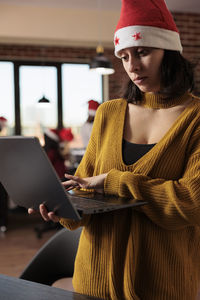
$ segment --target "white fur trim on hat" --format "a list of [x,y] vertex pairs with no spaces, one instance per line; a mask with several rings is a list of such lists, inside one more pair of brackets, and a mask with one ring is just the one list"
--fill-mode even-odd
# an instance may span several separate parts
[[60,140],[58,135],[50,129],[49,128],[45,128],[44,132],[48,137],[57,142],[59,142],[59,140]]
[[115,51],[115,55],[119,58],[118,52],[123,49],[130,47],[148,47],[159,48],[163,49],[174,50],[182,52],[182,48],[179,34],[178,32],[161,28],[149,26],[141,26],[135,25],[137,26],[129,26],[118,29],[115,33],[114,37]]
[[88,110],[89,117],[90,116],[95,116],[96,112],[96,110],[93,110],[92,109]]

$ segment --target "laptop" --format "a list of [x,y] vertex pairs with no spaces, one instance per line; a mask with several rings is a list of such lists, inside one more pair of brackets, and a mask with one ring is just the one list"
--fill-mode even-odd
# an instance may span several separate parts
[[146,202],[133,199],[122,198],[111,195],[106,195],[95,193],[85,192],[80,190],[66,191],[62,184],[45,152],[36,137],[10,136],[8,137],[0,137],[0,181],[13,201],[19,206],[27,208],[32,208],[38,211],[40,203],[44,203],[49,211],[54,211],[58,216],[76,220],[80,220],[83,214],[91,214],[102,213],[119,209],[138,206],[146,204]]

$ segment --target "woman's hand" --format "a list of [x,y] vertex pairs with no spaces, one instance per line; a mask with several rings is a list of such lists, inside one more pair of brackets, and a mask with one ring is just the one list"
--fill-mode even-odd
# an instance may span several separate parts
[[80,178],[80,177],[67,174],[65,174],[65,176],[68,180],[62,183],[65,187],[67,191],[68,191],[75,188],[92,189],[93,189],[98,192],[103,193],[104,189],[104,181],[107,175],[107,173],[106,173],[104,174],[103,174],[91,177],[84,178]]
[[[55,215],[55,213],[53,212],[48,212],[47,209],[44,204],[41,204],[39,207],[39,211],[42,217],[45,221],[52,221],[56,223],[57,222],[59,222],[60,218],[59,216]],[[29,214],[33,214],[37,212],[34,209],[30,208],[29,207],[28,212]]]
[[[68,191],[75,188],[92,189],[100,193],[104,193],[104,181],[107,175],[107,173],[96,176],[84,178],[80,178],[80,177],[67,174],[65,174],[65,176],[68,180],[62,183],[66,189]],[[39,205],[39,211],[42,217],[45,221],[48,221],[59,222],[60,218],[53,212],[48,212],[48,211],[44,204]],[[33,209],[29,207],[28,212],[29,214],[33,214],[37,212]]]

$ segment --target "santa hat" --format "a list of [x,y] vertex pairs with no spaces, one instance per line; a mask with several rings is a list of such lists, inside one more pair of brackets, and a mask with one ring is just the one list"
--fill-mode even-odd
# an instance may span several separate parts
[[96,101],[95,100],[92,100],[88,101],[88,112],[90,116],[95,116],[97,108],[98,108],[100,104]]
[[0,124],[1,126],[5,126],[7,122],[7,119],[5,117],[1,116],[0,117]]
[[59,142],[60,140],[59,135],[59,131],[56,129],[45,128],[44,130],[44,134],[50,138],[52,140],[56,142]]
[[67,141],[69,142],[73,140],[74,136],[72,132],[71,128],[64,128],[59,131],[59,136],[61,141]]
[[115,55],[119,57],[118,52],[123,49],[130,47],[151,47],[178,51],[182,52],[182,48],[179,33],[175,23],[172,16],[167,7],[164,0],[122,0],[122,5],[120,19],[117,25],[114,36]]
[[64,128],[60,130],[56,129],[51,129],[47,128],[44,130],[44,134],[46,134],[50,139],[55,140],[53,141],[60,143],[58,142],[68,141],[72,141],[74,137],[72,132],[71,129],[72,128]]

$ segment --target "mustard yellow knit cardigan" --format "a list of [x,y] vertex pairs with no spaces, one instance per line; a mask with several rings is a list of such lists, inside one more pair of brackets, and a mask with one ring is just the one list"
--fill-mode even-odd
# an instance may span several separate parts
[[85,155],[77,171],[77,176],[86,177],[108,172],[104,188],[105,192],[122,196],[132,196],[139,199],[148,201],[148,204],[138,209],[128,209],[85,217],[80,222],[64,219],[60,223],[70,229],[74,229],[80,226],[84,226],[80,241],[75,264],[75,269],[73,281],[74,287],[77,292],[106,299],[127,300],[195,300],[200,284],[200,102],[198,98],[194,98],[191,104],[184,110],[164,137],[146,154],[133,165],[128,166],[123,163],[122,156],[122,145],[123,129],[127,102],[122,99],[108,101],[100,106],[96,115],[91,138]]

